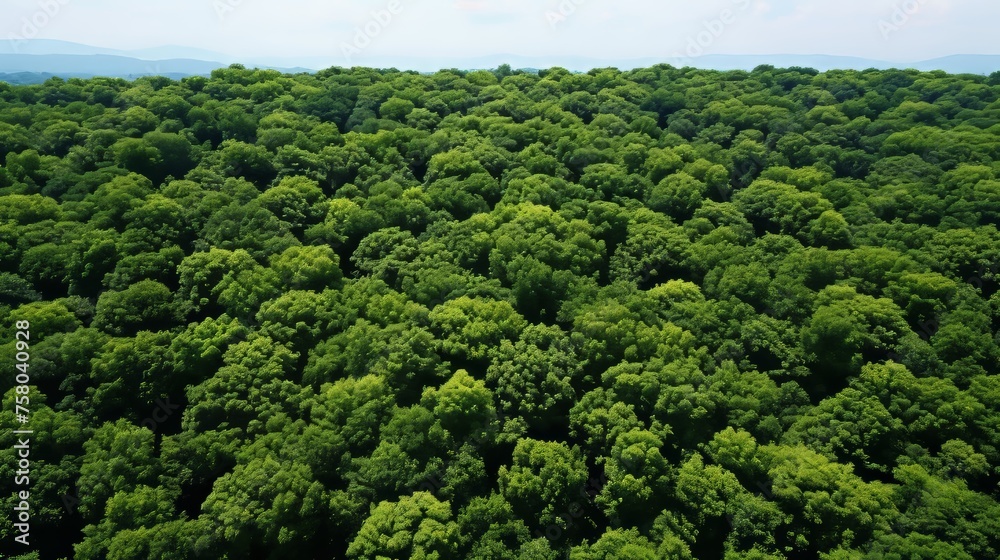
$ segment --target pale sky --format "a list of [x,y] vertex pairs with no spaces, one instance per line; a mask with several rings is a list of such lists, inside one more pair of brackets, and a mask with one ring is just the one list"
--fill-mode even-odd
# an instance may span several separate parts
[[531,56],[578,56],[608,60],[700,54],[823,54],[855,56],[899,62],[910,62],[954,54],[1000,54],[996,23],[1000,17],[1000,2],[993,0],[531,0],[129,0],[1,0],[0,38],[24,37],[26,20],[39,23],[35,38],[55,39],[124,50],[173,45],[202,48],[238,57],[342,57],[346,48],[361,63],[368,57],[471,57],[500,54]]

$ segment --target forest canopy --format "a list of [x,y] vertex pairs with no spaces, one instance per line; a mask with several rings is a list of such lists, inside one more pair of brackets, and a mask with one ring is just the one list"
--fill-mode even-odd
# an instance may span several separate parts
[[[752,71],[716,72],[663,65],[634,70],[442,71],[433,74],[354,68],[291,75],[233,65],[208,77],[63,80],[0,88],[0,364],[17,364],[16,324],[30,324],[31,548],[15,543],[13,487],[1,495],[0,551],[29,558],[148,559],[418,558],[624,560],[663,558],[992,559],[1000,557],[1000,291],[1000,72],[987,77],[906,70],[829,71],[761,66]],[[14,373],[0,377],[0,479],[13,482],[17,465]]]

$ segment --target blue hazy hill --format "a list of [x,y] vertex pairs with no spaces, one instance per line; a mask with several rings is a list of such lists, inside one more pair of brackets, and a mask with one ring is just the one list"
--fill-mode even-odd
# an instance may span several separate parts
[[127,78],[153,74],[174,77],[208,74],[214,69],[237,63],[292,72],[313,71],[332,66],[367,66],[431,72],[442,68],[491,69],[507,63],[515,68],[547,68],[558,66],[573,71],[586,71],[592,68],[615,67],[624,70],[649,66],[661,63],[715,70],[750,70],[761,65],[810,67],[822,71],[836,69],[863,69],[912,68],[924,71],[941,70],[951,73],[989,74],[1000,70],[1000,55],[956,55],[921,61],[897,62],[846,56],[770,54],[756,55],[709,55],[694,57],[648,57],[632,59],[601,59],[578,56],[528,56],[505,54],[474,57],[385,57],[363,56],[350,60],[335,55],[323,56],[242,58],[216,52],[184,46],[165,46],[135,50],[118,50],[53,40],[0,41],[0,80],[22,83],[40,82],[50,76],[71,77],[106,76]]

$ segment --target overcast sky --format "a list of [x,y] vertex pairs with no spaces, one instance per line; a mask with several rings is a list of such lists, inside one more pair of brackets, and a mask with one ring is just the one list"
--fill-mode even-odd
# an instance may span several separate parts
[[[134,49],[168,45],[196,47],[240,57],[343,56],[346,50],[362,63],[366,57],[406,56],[425,57],[468,57],[497,54],[559,56],[574,55],[609,60],[701,54],[815,54],[849,55],[899,62],[909,62],[953,54],[1000,54],[996,28],[1000,4],[995,0],[397,0],[1,0],[0,29],[6,39],[25,33],[25,21],[44,22],[37,29],[37,38],[64,40],[117,49]],[[384,16],[391,4],[398,13]],[[383,11],[381,24],[372,13]]]

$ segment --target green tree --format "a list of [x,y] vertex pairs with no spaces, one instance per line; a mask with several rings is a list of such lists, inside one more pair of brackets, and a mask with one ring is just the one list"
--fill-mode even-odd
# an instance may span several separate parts
[[178,315],[172,292],[167,286],[152,280],[143,280],[121,291],[109,291],[102,294],[98,300],[93,326],[113,335],[130,335],[142,330],[168,330],[176,324]]
[[498,477],[501,492],[517,513],[531,528],[544,530],[552,525],[566,531],[568,527],[567,518],[572,504],[580,505],[581,491],[587,480],[587,472],[579,450],[557,442],[546,442],[529,439],[520,439],[515,447],[511,467],[501,466]]
[[313,480],[309,467],[297,463],[284,464],[270,458],[257,459],[236,468],[216,481],[202,508],[203,519],[210,524],[212,533],[233,554],[249,555],[254,549],[267,550],[269,558],[280,558],[309,549],[309,540],[316,538],[327,507],[326,493],[321,485]]
[[658,554],[655,546],[635,529],[626,530],[614,529],[606,532],[592,544],[574,547],[570,554],[570,560],[597,560],[654,559],[663,557]]
[[667,497],[669,484],[669,465],[659,450],[664,447],[663,441],[652,433],[638,430],[633,430],[619,435],[616,439],[604,467],[608,482],[596,498],[597,503],[601,505],[610,519],[615,523],[624,526],[642,526],[648,517],[648,512]]
[[93,522],[101,519],[110,500],[120,492],[134,491],[143,486],[151,487],[158,486],[158,476],[160,469],[155,456],[153,433],[146,428],[134,426],[124,420],[100,426],[85,444],[78,487],[86,489],[79,497],[79,509],[84,518]]
[[347,552],[349,558],[399,557],[422,558],[437,560],[451,557],[457,553],[460,538],[458,525],[453,519],[449,503],[439,501],[427,492],[417,492],[410,496],[402,496],[398,502],[382,502],[374,508],[349,546]]

